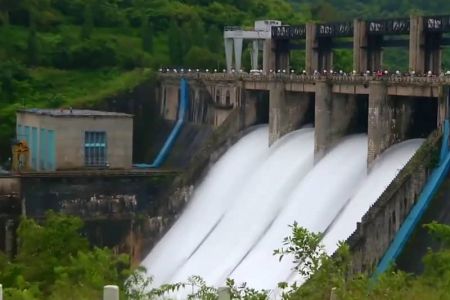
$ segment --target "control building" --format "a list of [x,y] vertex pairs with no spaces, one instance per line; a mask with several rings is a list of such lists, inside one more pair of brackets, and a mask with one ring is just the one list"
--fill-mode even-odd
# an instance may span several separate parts
[[132,167],[132,150],[133,116],[129,114],[89,110],[69,109],[24,109],[17,112],[17,141],[26,141],[29,151],[26,164],[32,171],[43,171],[70,170],[88,168],[98,168],[127,169]]

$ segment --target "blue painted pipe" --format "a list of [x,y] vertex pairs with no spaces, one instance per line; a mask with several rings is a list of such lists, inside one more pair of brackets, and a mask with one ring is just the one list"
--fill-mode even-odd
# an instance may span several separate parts
[[141,163],[132,165],[133,167],[142,169],[149,168],[159,168],[164,162],[172,149],[177,137],[181,131],[184,124],[187,112],[189,101],[188,84],[186,79],[182,78],[180,81],[180,89],[181,93],[180,98],[180,105],[178,111],[178,117],[176,123],[154,161],[150,164]]
[[449,140],[450,127],[448,118],[444,123],[444,132],[441,149],[439,166],[435,169],[433,171],[418,199],[405,220],[402,224],[394,239],[385,253],[378,265],[372,277],[376,278],[382,273],[386,271],[399,255],[403,249],[406,243],[409,239],[436,192],[448,174],[450,167]]

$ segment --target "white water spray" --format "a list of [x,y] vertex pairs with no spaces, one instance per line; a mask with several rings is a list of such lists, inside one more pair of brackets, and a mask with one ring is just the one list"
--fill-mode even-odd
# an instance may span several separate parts
[[212,168],[205,179],[196,189],[187,207],[177,221],[142,263],[154,277],[154,287],[164,283],[184,281],[191,275],[200,275],[209,284],[221,286],[227,277],[235,278],[237,282],[248,282],[249,286],[260,289],[274,289],[279,281],[286,281],[292,273],[292,263],[287,258],[280,263],[277,258],[272,256],[273,250],[281,246],[282,239],[290,233],[289,225],[295,221],[314,232],[327,232],[323,240],[329,253],[334,252],[337,240],[344,240],[356,227],[356,223],[379,196],[420,145],[421,140],[407,141],[386,151],[368,176],[366,171],[367,137],[363,135],[354,135],[346,138],[319,162],[313,168],[314,130],[305,128],[287,135],[271,147],[267,147],[268,127],[264,126],[254,130],[229,149]]
[[280,142],[268,149],[267,159],[253,171],[251,175],[243,181],[241,186],[230,195],[233,199],[234,205],[230,207],[218,225],[197,251],[177,273],[172,282],[183,281],[192,274],[199,275],[206,280],[209,284],[213,284],[230,274],[233,269],[250,249],[262,236],[267,228],[274,219],[280,210],[285,205],[289,191],[293,189],[313,166],[314,133],[313,128],[300,130],[284,137]]
[[144,260],[142,264],[154,278],[154,287],[166,283],[183,264],[195,250],[222,216],[227,208],[231,205],[234,199],[232,195],[250,175],[255,168],[265,160],[268,136],[267,125],[254,130],[241,139],[223,155],[217,163],[213,166],[204,180],[195,191],[191,200],[180,217]]
[[290,228],[287,226],[295,221],[301,226],[315,232],[324,232],[337,214],[354,193],[355,189],[364,177],[366,172],[367,140],[366,136],[358,135],[347,138],[322,159],[314,168],[299,184],[288,199],[288,204],[276,219],[274,223],[266,234],[241,264],[230,276],[238,282],[248,282],[249,286],[259,289],[275,288],[278,282],[284,281],[291,272],[292,262],[287,259],[280,261],[272,255],[274,249],[279,248],[284,237],[290,235]]

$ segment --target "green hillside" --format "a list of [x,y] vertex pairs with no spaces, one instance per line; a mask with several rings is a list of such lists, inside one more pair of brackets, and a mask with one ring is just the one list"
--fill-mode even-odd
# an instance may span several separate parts
[[[450,2],[442,0],[424,2],[417,0],[387,1],[332,0],[328,1],[298,0],[224,0],[220,1],[204,0],[0,0],[0,164],[9,156],[9,143],[14,134],[14,111],[21,106],[53,107],[81,105],[85,101],[93,103],[119,91],[137,85],[149,76],[151,71],[165,66],[220,69],[224,67],[222,28],[227,25],[251,26],[256,19],[277,19],[289,24],[303,23],[310,20],[327,21],[364,17],[368,18],[398,16],[406,16],[413,11],[429,14],[450,12]],[[384,55],[387,67],[404,69],[407,65],[407,56],[404,49],[388,49]],[[336,51],[335,68],[350,69],[352,60],[350,50]],[[291,58],[291,65],[298,70],[304,66],[303,54],[294,52]],[[249,68],[251,55],[244,55],[243,66]],[[444,65],[449,61],[445,55]]]

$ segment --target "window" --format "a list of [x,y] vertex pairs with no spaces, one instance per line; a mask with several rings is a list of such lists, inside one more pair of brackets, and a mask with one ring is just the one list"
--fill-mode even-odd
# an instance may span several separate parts
[[85,151],[85,166],[105,166],[107,161],[106,160],[106,132],[94,131],[85,131],[85,143],[84,147]]
[[230,105],[231,103],[230,96],[230,92],[228,89],[226,92],[226,105]]

